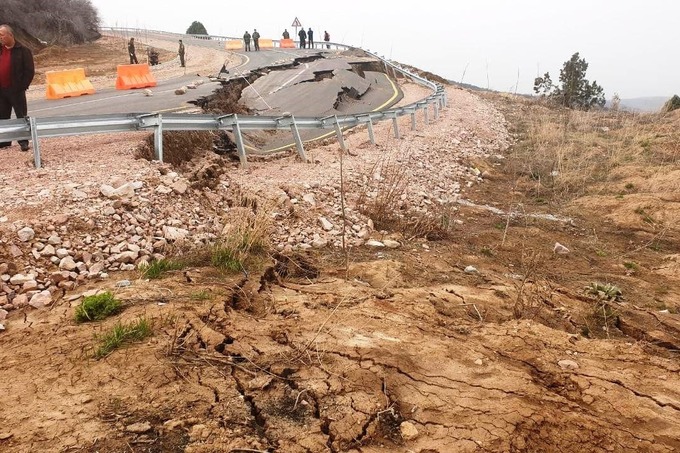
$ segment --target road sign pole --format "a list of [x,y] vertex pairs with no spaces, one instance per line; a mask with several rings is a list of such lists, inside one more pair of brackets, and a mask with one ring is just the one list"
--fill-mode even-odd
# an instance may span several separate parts
[[291,26],[295,28],[295,36],[299,35],[298,34],[298,27],[301,27],[301,24],[297,16],[295,18]]

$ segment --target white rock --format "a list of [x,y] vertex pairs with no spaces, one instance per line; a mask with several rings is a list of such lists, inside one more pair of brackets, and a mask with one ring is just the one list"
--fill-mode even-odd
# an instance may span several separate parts
[[69,256],[62,258],[59,264],[59,268],[63,270],[72,271],[76,269],[77,265],[75,261]]
[[46,257],[54,256],[56,253],[56,251],[53,245],[49,244],[43,248],[40,253],[43,256],[48,256]]
[[328,245],[328,241],[322,238],[317,238],[312,241],[312,247],[315,248],[324,248]]
[[374,239],[369,239],[371,240],[366,241],[365,245],[371,247],[379,247],[377,248],[385,247],[385,244],[381,242]]
[[19,240],[23,242],[27,242],[31,240],[35,237],[35,233],[33,229],[29,227],[23,227],[25,228],[20,229],[17,233]]
[[402,438],[406,441],[412,440],[418,437],[419,433],[417,429],[413,423],[405,421],[400,424],[400,430]]
[[163,236],[166,240],[171,241],[175,241],[184,239],[188,236],[189,232],[188,230],[180,228],[168,226],[163,226]]
[[397,248],[401,246],[401,245],[402,244],[397,241],[389,239],[386,239],[382,241],[384,245],[388,248]]
[[478,271],[474,266],[470,265],[467,265],[464,271],[466,273],[474,274],[478,273]]
[[139,434],[147,432],[151,430],[152,428],[150,423],[148,422],[138,422],[140,423],[136,423],[126,426],[125,429],[127,431],[133,433]]
[[316,206],[316,202],[314,194],[310,193],[303,195],[303,201],[304,201],[310,205],[312,206]]
[[563,369],[571,370],[575,370],[579,368],[579,367],[578,363],[572,360],[559,360],[558,365]]
[[100,193],[108,198],[114,198],[129,197],[134,195],[134,188],[132,184],[126,183],[119,187],[115,188],[109,185],[103,184],[100,187]]
[[561,254],[565,255],[566,254],[570,253],[570,250],[566,247],[558,242],[556,242],[553,249],[554,253]]
[[331,231],[333,228],[333,224],[324,217],[319,217],[318,221],[322,228],[326,231]]
[[38,309],[43,307],[52,303],[52,298],[51,294],[49,290],[45,290],[33,295],[29,301],[29,305],[33,307]]
[[173,192],[173,189],[162,184],[158,186],[157,186],[155,190],[156,193],[167,195]]
[[187,192],[189,185],[185,182],[180,180],[175,182],[171,185],[172,190],[176,193],[179,194],[183,194]]
[[9,280],[10,284],[20,286],[18,285],[22,285],[27,282],[30,281],[34,280],[34,277],[30,275],[19,274],[15,274]]

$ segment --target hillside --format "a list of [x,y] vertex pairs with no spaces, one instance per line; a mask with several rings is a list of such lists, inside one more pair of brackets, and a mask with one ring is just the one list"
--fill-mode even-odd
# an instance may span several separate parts
[[664,104],[672,96],[664,97],[659,96],[657,97],[643,97],[637,98],[621,99],[621,107],[631,111],[648,112],[659,112]]
[[[525,97],[473,91],[446,85],[448,105],[426,119],[419,111],[414,131],[408,116],[398,118],[401,139],[394,138],[391,120],[374,125],[375,145],[364,127],[345,131],[346,152],[331,138],[307,148],[311,163],[301,162],[293,151],[251,159],[247,168],[213,152],[211,134],[166,134],[163,146],[184,151],[189,160],[177,166],[146,161],[139,152],[150,139],[148,132],[47,139],[41,143],[45,168],[36,170],[16,147],[7,150],[0,161],[0,377],[4,387],[0,417],[1,452],[228,452],[232,453],[543,452],[671,452],[680,450],[680,256],[677,249],[680,238],[680,114],[646,115],[617,112],[578,112],[550,108]],[[398,78],[404,105],[427,95],[423,88]],[[114,67],[117,53],[104,65],[111,41],[84,66]],[[55,68],[68,63],[63,54],[45,54],[42,64]]]

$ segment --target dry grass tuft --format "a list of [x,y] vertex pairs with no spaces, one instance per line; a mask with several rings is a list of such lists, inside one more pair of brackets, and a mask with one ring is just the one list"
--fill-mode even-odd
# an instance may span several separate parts
[[272,226],[271,208],[265,203],[254,203],[252,198],[243,197],[239,206],[232,207],[229,213],[228,222],[222,232],[221,236],[213,247],[211,253],[211,262],[215,267],[236,272],[244,270],[249,267],[258,267],[271,248],[270,237]]
[[436,206],[433,202],[431,210],[423,211],[410,207],[404,202],[410,183],[408,169],[410,164],[409,159],[396,160],[393,156],[388,155],[373,166],[365,178],[371,184],[360,192],[357,202],[359,211],[371,219],[376,229],[402,233],[407,238],[426,238],[430,240],[442,240],[449,237],[452,224],[452,208],[444,205]]
[[563,109],[551,108],[536,102],[525,101],[517,115],[518,144],[514,147],[512,163],[518,182],[527,186],[537,196],[551,195],[559,201],[601,192],[622,176],[614,170],[630,166],[643,166],[649,169],[661,168],[680,162],[680,118],[676,115],[647,114],[616,111],[585,112]]

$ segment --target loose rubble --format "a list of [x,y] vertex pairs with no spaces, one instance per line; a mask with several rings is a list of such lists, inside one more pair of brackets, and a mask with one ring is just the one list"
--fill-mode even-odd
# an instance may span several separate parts
[[[251,162],[247,169],[211,153],[204,157],[219,167],[228,169],[212,187],[196,183],[196,173],[183,173],[164,164],[133,159],[134,149],[144,135],[101,136],[105,143],[93,158],[92,145],[86,138],[54,139],[44,146],[46,167],[38,170],[17,164],[24,155],[11,156],[0,173],[0,309],[9,311],[27,305],[39,308],[49,305],[62,294],[92,280],[105,278],[114,271],[131,271],[166,256],[169,244],[182,243],[198,246],[215,241],[229,220],[235,199],[244,194],[253,194],[268,205],[274,225],[270,241],[279,252],[342,246],[343,233],[348,247],[399,248],[401,241],[375,229],[372,220],[359,212],[356,205],[358,197],[378,197],[378,186],[387,176],[391,164],[403,169],[408,185],[394,209],[427,213],[447,208],[455,217],[456,203],[470,186],[484,182],[481,172],[469,163],[472,159],[497,155],[509,146],[510,139],[505,132],[505,121],[489,104],[462,90],[449,88],[449,107],[442,110],[438,122],[403,135],[401,140],[391,139],[390,123],[376,124],[376,136],[388,137],[383,144],[371,145],[362,131],[349,133],[346,141],[360,152],[344,157],[345,210],[341,204],[340,163],[337,142],[322,146],[313,151],[314,164],[303,164],[290,155],[273,161]],[[406,85],[416,98],[428,94],[421,87]],[[464,222],[458,218],[454,225],[459,226]],[[408,130],[406,122],[400,130]]]

